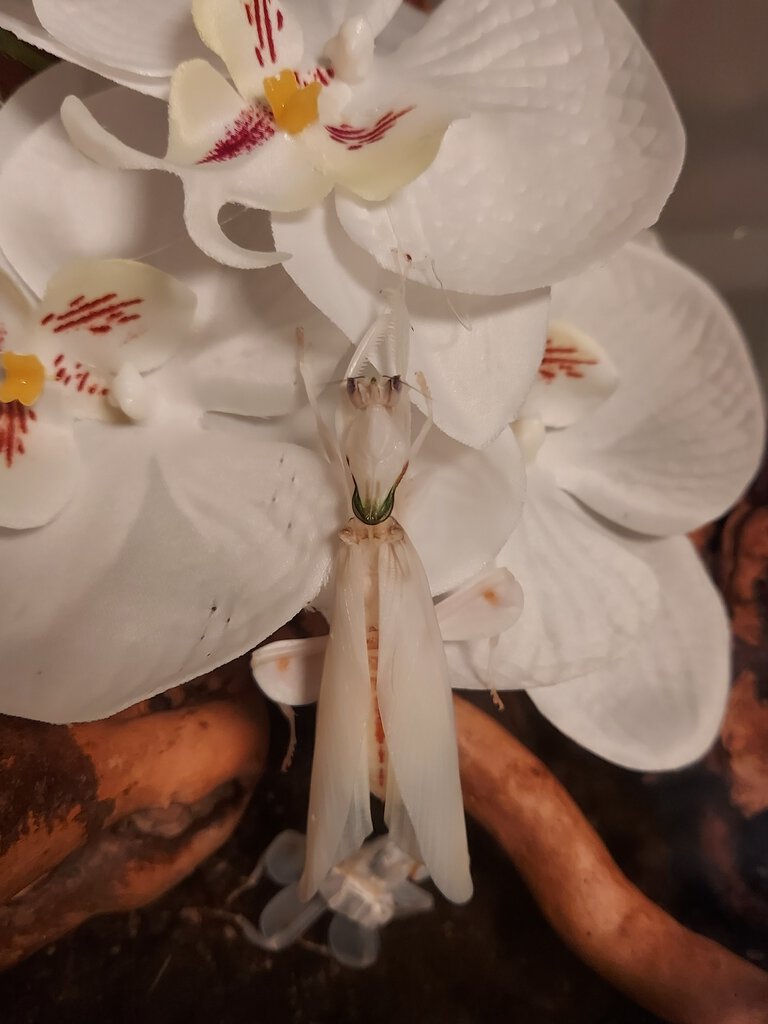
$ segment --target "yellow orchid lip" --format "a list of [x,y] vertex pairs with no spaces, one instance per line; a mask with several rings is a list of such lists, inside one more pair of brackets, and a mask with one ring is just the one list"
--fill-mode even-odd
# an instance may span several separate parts
[[9,351],[0,353],[0,362],[5,372],[4,378],[0,381],[0,402],[5,403],[16,401],[27,407],[33,405],[39,398],[43,390],[45,381],[45,368],[36,355],[19,354]]
[[304,86],[298,84],[295,74],[290,70],[283,70],[276,76],[267,77],[264,81],[264,91],[276,124],[279,129],[289,134],[297,134],[319,119],[318,100],[322,87],[319,82],[312,82]]

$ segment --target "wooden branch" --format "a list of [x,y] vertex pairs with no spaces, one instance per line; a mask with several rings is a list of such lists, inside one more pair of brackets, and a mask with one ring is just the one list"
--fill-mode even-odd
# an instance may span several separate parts
[[715,943],[686,929],[639,891],[620,871],[597,834],[550,771],[497,722],[460,698],[455,698],[462,780],[466,809],[501,845],[527,883],[547,920],[577,955],[603,977],[642,1006],[673,1024],[768,1024],[768,975]]

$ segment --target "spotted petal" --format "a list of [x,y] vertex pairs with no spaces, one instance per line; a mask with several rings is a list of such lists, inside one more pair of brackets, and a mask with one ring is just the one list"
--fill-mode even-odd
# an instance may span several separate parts
[[560,685],[531,691],[531,696],[540,711],[564,733],[594,753],[624,767],[652,771],[676,769],[700,758],[716,740],[728,696],[730,636],[725,608],[689,540],[679,537],[664,540],[631,543],[627,547],[650,566],[660,582],[661,602],[658,615],[651,629],[620,662],[606,669]]
[[617,6],[596,0],[491,0],[482,6],[447,0],[431,15],[423,29],[390,57],[390,75],[424,80],[454,102],[457,114],[473,112],[473,116],[450,126],[434,165],[385,203],[373,204],[340,193],[336,200],[344,229],[385,267],[397,265],[393,253],[411,252],[409,274],[429,284],[433,269],[445,287],[488,294],[529,290],[572,275],[607,254],[656,220],[680,170],[684,137],[674,106],[655,66]]
[[[417,369],[424,373],[434,400],[434,416],[437,427],[464,443],[481,447],[497,436],[517,414],[539,368],[546,332],[549,296],[541,292],[495,298],[484,298],[409,284],[406,297],[412,325],[410,379]],[[383,270],[355,246],[341,229],[332,203],[328,199],[323,206],[291,215],[273,216],[272,227],[277,247],[295,253],[285,268],[309,299],[340,327],[351,341],[358,342],[378,311],[380,289],[397,285],[397,277]]]
[[27,408],[18,401],[0,404],[0,529],[21,530],[42,526],[52,520],[69,501],[78,483],[79,462],[73,435],[72,422],[55,395],[47,394],[32,407]]
[[607,264],[555,289],[553,316],[586,332],[605,348],[618,368],[619,384],[614,394],[589,417],[548,437],[540,456],[562,485],[597,512],[631,529],[655,534],[682,533],[718,516],[739,497],[758,467],[764,438],[763,411],[760,389],[743,336],[729,311],[708,285],[672,259],[645,246],[629,245]]
[[528,489],[521,523],[500,554],[498,563],[509,568],[519,582],[524,595],[524,607],[519,621],[499,638],[498,644],[448,645],[449,661],[454,673],[464,681],[455,685],[504,689],[548,685],[592,671],[622,656],[650,625],[658,608],[658,585],[654,573],[645,562],[621,545],[611,531],[590,517],[575,501],[564,495],[546,473],[534,466],[528,470]]

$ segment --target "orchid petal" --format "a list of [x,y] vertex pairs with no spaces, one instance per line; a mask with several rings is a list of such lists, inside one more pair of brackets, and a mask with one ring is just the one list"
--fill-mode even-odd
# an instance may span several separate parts
[[546,427],[563,428],[593,412],[615,391],[618,383],[618,373],[606,352],[591,338],[571,325],[561,322],[552,322],[549,326],[546,346],[537,377],[527,396],[521,413],[522,417],[539,419]]
[[679,768],[700,758],[715,743],[728,698],[730,637],[727,615],[720,597],[687,537],[677,537],[659,541],[629,542],[627,547],[650,566],[659,579],[661,600],[658,616],[648,633],[615,665],[561,685],[533,690],[530,695],[538,708],[556,727],[585,748],[614,763],[637,770],[658,771]]
[[[405,296],[413,329],[410,349],[409,380],[418,369],[423,372],[433,398],[434,421],[440,429],[464,443],[481,448],[497,436],[516,415],[538,371],[546,334],[548,294],[541,292],[495,298],[483,298],[411,284]],[[277,246],[295,253],[285,268],[309,299],[343,330],[350,340],[357,342],[378,312],[380,289],[397,286],[398,278],[378,267],[373,260],[362,254],[341,229],[332,204],[327,200],[324,206],[294,214],[272,217],[272,229]]]
[[[38,311],[40,326],[37,333],[36,352],[54,362],[57,351],[62,359],[79,359],[94,369],[115,373],[128,362],[140,372],[147,372],[163,364],[190,334],[196,302],[193,292],[165,273],[142,263],[125,260],[98,260],[69,264],[50,280]],[[76,385],[80,391],[87,390],[87,371],[83,380]]]
[[72,420],[63,415],[57,396],[46,393],[33,407],[27,408],[17,401],[0,404],[0,527],[12,530],[22,530],[42,526],[52,520],[70,500],[78,482],[78,457],[73,437]]
[[[160,438],[150,428],[130,428],[126,435],[111,426],[82,423],[78,439],[85,445],[88,476],[76,499],[40,534],[0,536],[0,553],[6,578],[15,582],[3,592],[0,634],[4,655],[0,700],[2,712],[59,722],[102,717],[235,658],[291,617],[317,590],[330,563],[336,502],[325,465],[312,454],[284,445],[272,445],[164,424]],[[148,472],[147,453],[159,450],[161,472]],[[104,444],[103,430],[110,430],[110,444]]]
[[525,601],[521,619],[500,638],[492,651],[487,643],[448,646],[449,663],[465,687],[473,674],[475,688],[512,689],[557,683],[599,668],[623,655],[652,622],[658,607],[658,585],[654,573],[639,557],[625,549],[611,532],[592,519],[580,506],[557,488],[550,476],[536,467],[529,467],[528,487],[522,520],[499,556],[498,562],[511,570],[522,587]]
[[33,0],[34,10],[43,28],[60,44],[102,65],[144,76],[167,77],[179,62],[202,50],[189,13],[189,0],[164,0],[159,4],[152,0],[133,0],[129,5],[122,0],[102,0],[95,5],[89,0]]
[[525,491],[525,475],[522,460],[511,431],[507,431],[481,452],[468,448],[433,430],[397,490],[394,514],[409,536],[424,565],[433,594],[443,593],[458,586],[493,561],[520,519]]
[[708,284],[664,254],[632,244],[603,266],[555,289],[554,316],[585,331],[603,345],[618,367],[620,382],[614,394],[589,417],[547,439],[540,457],[561,485],[598,512],[631,529],[656,534],[684,532],[721,515],[740,495],[759,466],[764,436],[764,417],[759,384],[743,337],[732,316]]
[[300,20],[293,15],[292,10],[277,0],[193,0],[192,9],[194,21],[201,38],[224,62],[240,95],[247,101],[263,96],[263,79],[284,69],[298,67],[304,51],[303,37]]
[[433,166],[385,203],[373,205],[341,193],[336,200],[344,229],[385,267],[397,266],[392,252],[411,252],[410,277],[428,284],[433,269],[446,288],[490,294],[531,290],[576,273],[655,221],[679,173],[683,152],[683,132],[671,99],[658,72],[633,30],[615,5],[589,0],[575,6],[570,0],[490,0],[479,10],[468,4],[445,2],[430,16],[422,30],[383,62],[388,76],[427,84],[455,103],[456,116],[473,111],[473,117],[450,126]]
[[[66,65],[69,71],[79,72],[77,65],[98,75],[112,80],[128,88],[160,97],[167,96],[168,78],[156,78],[130,72],[87,57],[56,39],[42,27],[29,0],[0,0],[0,27],[10,31],[20,39],[71,64]],[[103,87],[103,80],[99,87]]]

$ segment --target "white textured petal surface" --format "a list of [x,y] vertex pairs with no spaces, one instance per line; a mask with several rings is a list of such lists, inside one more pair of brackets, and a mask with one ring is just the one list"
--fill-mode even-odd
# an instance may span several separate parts
[[500,637],[492,656],[487,643],[449,646],[449,661],[454,671],[465,677],[475,674],[477,689],[489,685],[502,689],[549,685],[595,670],[625,654],[634,640],[648,628],[658,609],[658,586],[654,572],[647,564],[620,544],[617,536],[590,517],[578,504],[560,491],[548,475],[532,466],[528,473],[528,487],[522,520],[499,556],[499,563],[509,568],[521,585],[525,604],[519,621]]
[[764,414],[759,386],[744,338],[729,311],[708,284],[668,257],[645,246],[629,245],[604,266],[557,287],[553,299],[553,315],[587,332],[604,347],[618,368],[620,383],[613,395],[589,417],[546,439],[540,458],[555,474],[560,484],[599,513],[630,529],[656,534],[683,533],[722,514],[742,493],[759,465],[764,436]]
[[411,274],[427,282],[432,263],[445,287],[488,294],[527,290],[567,277],[608,253],[656,220],[680,170],[684,133],[660,75],[617,5],[600,0],[488,0],[479,6],[448,0],[427,21],[424,28],[389,58],[394,74],[419,76],[454,98],[459,110],[496,111],[491,115],[479,113],[450,127],[434,165],[385,204],[369,204],[339,195],[339,210],[345,229],[385,266],[392,265],[392,250],[412,252]]
[[[87,479],[76,500],[44,531],[21,535],[0,533],[4,570],[18,585],[4,590],[0,628],[4,659],[0,706],[5,713],[60,722],[101,717],[236,657],[287,620],[319,586],[330,560],[333,510],[326,468],[316,457],[288,446],[259,445],[180,426],[168,428],[161,437],[131,426],[124,432],[98,424],[85,424],[77,438],[86,442]],[[149,459],[149,451],[160,448],[166,484]]]
[[[280,268],[269,268],[258,274],[227,268],[205,256],[188,238],[182,226],[182,193],[172,176],[160,174],[128,174],[96,165],[71,146],[55,114],[18,146],[0,171],[0,245],[29,288],[41,294],[56,269],[75,260],[129,256],[146,259],[186,283],[197,295],[197,331],[206,344],[198,345],[188,364],[200,402],[207,408],[243,414],[276,415],[291,410],[304,399],[303,385],[297,380],[296,325],[302,323],[311,342],[318,380],[331,380],[341,353],[348,347],[345,339],[308,301]],[[236,243],[254,249],[271,247],[267,216],[241,210],[228,213],[226,228]],[[150,132],[149,143],[160,149],[165,131],[161,105],[135,95],[120,94],[121,107],[132,123],[138,117]],[[68,182],[67,203],[63,205],[50,185],[50,173]],[[0,114],[0,148],[6,140],[2,128],[17,99],[13,97]],[[152,124],[145,113],[160,114]]]
[[126,87],[163,98],[167,95],[169,79],[165,77],[158,78],[126,71],[88,57],[51,36],[42,26],[35,14],[31,0],[0,0],[0,27],[10,31],[19,38],[71,64],[71,70],[87,69]]
[[525,472],[517,445],[510,431],[506,431],[482,452],[470,449],[433,430],[408,471],[396,494],[394,514],[406,530],[427,572],[433,594],[442,593],[460,585],[494,560],[520,518],[525,494]]
[[62,415],[61,407],[55,396],[45,395],[33,408],[26,408],[18,402],[0,403],[0,534],[4,534],[4,529],[23,530],[43,526],[60,513],[74,493],[79,481],[79,462],[70,419]]
[[[442,430],[466,444],[481,447],[497,436],[518,413],[520,406],[537,374],[544,345],[549,304],[546,292],[485,298],[412,284],[407,288],[406,299],[413,329],[411,338],[410,381],[416,369],[423,371],[433,397],[435,423]],[[271,218],[276,247],[294,253],[285,268],[309,299],[344,331],[350,340],[357,343],[378,312],[380,289],[397,286],[397,276],[383,270],[344,234],[329,200],[320,208]]]
[[189,0],[132,0],[128,5],[122,0],[100,0],[95,4],[89,0],[34,0],[34,10],[44,29],[61,44],[91,60],[121,71],[166,78],[178,63],[203,51],[191,18]]
[[661,594],[659,615],[648,633],[617,665],[564,684],[532,691],[530,695],[541,712],[564,733],[589,750],[617,764],[633,769],[657,771],[678,768],[702,757],[716,740],[727,700],[730,675],[730,636],[726,611],[697,554],[687,538],[631,543],[631,550],[648,563],[659,579]]

